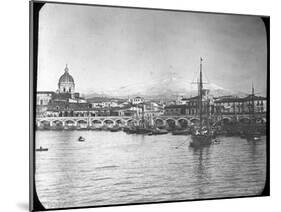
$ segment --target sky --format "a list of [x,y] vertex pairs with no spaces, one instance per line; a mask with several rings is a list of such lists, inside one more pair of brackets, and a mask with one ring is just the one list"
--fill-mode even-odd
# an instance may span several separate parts
[[149,88],[150,84],[173,78],[179,79],[170,83],[182,82],[182,86],[187,86],[196,79],[199,69],[200,56],[203,58],[203,66],[204,78],[214,85],[227,89],[249,93],[253,81],[256,92],[264,96],[266,92],[267,53],[266,33],[263,22],[259,17],[251,16],[228,15],[184,12],[102,7],[75,5],[56,4],[46,3],[39,13],[38,72],[38,91],[56,91],[59,77],[64,73],[64,69],[67,63],[70,74],[74,77],[76,91],[85,94],[93,92],[100,92],[133,86],[133,88],[142,87]]

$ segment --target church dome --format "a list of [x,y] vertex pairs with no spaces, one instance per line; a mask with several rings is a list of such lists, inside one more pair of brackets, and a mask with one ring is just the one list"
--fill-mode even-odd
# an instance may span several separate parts
[[69,70],[67,66],[65,68],[65,72],[59,79],[59,85],[65,83],[74,83],[74,81],[73,77],[69,74]]

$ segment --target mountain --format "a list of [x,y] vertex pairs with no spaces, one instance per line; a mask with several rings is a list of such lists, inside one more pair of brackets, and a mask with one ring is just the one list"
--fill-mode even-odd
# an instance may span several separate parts
[[[94,97],[108,97],[125,98],[139,96],[143,97],[147,99],[174,99],[179,96],[189,97],[194,96],[198,94],[198,89],[196,83],[191,83],[186,81],[180,77],[173,75],[174,76],[162,79],[152,80],[149,82],[141,84],[134,84],[128,85],[113,89],[108,90],[104,90],[101,92],[97,92],[86,95],[87,99]],[[204,88],[210,90],[210,94],[217,96],[225,96],[229,95],[240,96],[245,96],[245,94],[241,92],[232,91],[224,88],[213,83],[207,83],[209,84],[204,84]]]

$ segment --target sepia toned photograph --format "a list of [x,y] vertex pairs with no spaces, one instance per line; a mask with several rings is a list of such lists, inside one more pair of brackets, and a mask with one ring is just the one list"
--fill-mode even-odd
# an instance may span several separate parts
[[31,10],[35,18],[31,23],[33,27],[33,68],[31,72],[34,92],[34,136],[31,140],[32,161],[31,206],[34,210],[62,209],[153,203],[244,197],[269,196],[269,99],[269,17],[259,16],[136,8],[59,3],[33,3]]

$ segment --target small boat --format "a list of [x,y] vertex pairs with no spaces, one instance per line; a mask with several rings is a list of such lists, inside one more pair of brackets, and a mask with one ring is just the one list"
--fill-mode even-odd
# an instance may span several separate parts
[[151,132],[155,135],[159,135],[168,134],[168,130],[156,128],[154,131]]
[[189,135],[190,134],[190,130],[188,129],[182,129],[180,130],[176,130],[172,131],[172,135]]
[[80,142],[84,142],[85,140],[85,138],[81,136],[78,138],[79,143]]
[[116,132],[120,130],[121,129],[117,126],[110,128],[110,132]]
[[136,132],[136,131],[135,127],[127,127],[129,128],[125,128],[122,130],[128,134],[135,134]]
[[215,144],[219,144],[221,141],[220,140],[216,138],[216,140],[215,138],[212,142]]
[[168,131],[164,129],[161,129],[158,128],[154,129],[150,129],[150,133],[149,131],[147,135],[159,135],[168,134]]
[[255,94],[254,90],[254,86],[252,83],[252,94],[249,96],[251,96],[250,113],[250,124],[247,126],[246,126],[244,131],[241,137],[243,137],[247,139],[247,141],[257,141],[261,140],[261,134],[258,129],[257,124],[255,121],[256,120],[255,113],[255,107],[254,100]]
[[138,134],[148,134],[148,133],[152,131],[147,128],[143,127],[137,127],[135,133]]
[[261,139],[262,138],[258,135],[249,135],[245,138],[249,141],[260,141]]
[[241,133],[240,138],[243,138],[249,141],[257,141],[261,140],[261,134],[253,128],[254,129],[247,130]]
[[39,152],[44,151],[48,151],[48,148],[43,148],[41,145],[40,148],[37,148],[36,151],[41,151]]

